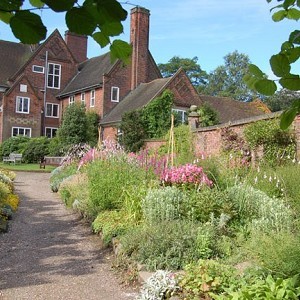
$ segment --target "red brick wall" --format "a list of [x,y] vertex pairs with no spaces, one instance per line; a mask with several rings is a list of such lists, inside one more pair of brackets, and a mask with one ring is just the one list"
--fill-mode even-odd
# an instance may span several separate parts
[[[23,78],[15,84],[8,95],[4,97],[3,106],[3,134],[2,138],[3,140],[7,139],[11,137],[12,131],[12,127],[20,127],[31,128],[31,136],[36,137],[40,136],[41,132],[41,113],[43,105],[41,100],[37,97],[34,89],[26,78]],[[16,100],[17,96],[30,98],[30,104],[29,113],[16,113]],[[27,86],[27,92],[20,92],[20,84],[23,84]]]
[[[241,120],[239,123],[238,121],[233,124],[222,124],[222,125],[203,128],[199,128],[193,131],[194,135],[195,147],[195,152],[199,155],[204,154],[208,156],[213,156],[217,155],[221,153],[222,149],[221,129],[224,128],[229,127],[240,136],[243,136],[243,131],[248,124],[253,122],[265,119],[266,120],[270,119],[266,116],[259,116],[254,118],[247,120],[249,119]],[[293,124],[292,123],[292,128],[295,134],[297,146],[297,157],[300,161],[300,114],[295,120]],[[276,114],[272,114],[272,118],[279,116]]]
[[72,53],[77,62],[80,62],[78,63],[85,61],[87,58],[87,36],[80,35],[66,31],[65,36],[65,41],[68,47]]
[[102,140],[109,140],[116,141],[117,132],[117,128],[113,127],[105,127],[104,129],[103,127],[102,136]]

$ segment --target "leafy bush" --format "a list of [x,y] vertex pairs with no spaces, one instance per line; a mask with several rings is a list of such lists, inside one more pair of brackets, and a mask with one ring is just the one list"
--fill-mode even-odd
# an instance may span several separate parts
[[248,143],[252,149],[256,149],[259,146],[263,146],[264,157],[267,161],[273,165],[279,164],[287,159],[287,157],[294,157],[296,148],[295,141],[291,133],[290,132],[281,130],[279,126],[279,122],[278,118],[273,120],[255,122],[247,126],[244,131],[245,138]]
[[88,213],[91,217],[95,218],[101,211],[121,208],[124,201],[124,191],[130,186],[136,186],[143,185],[145,182],[146,174],[144,170],[134,165],[127,162],[125,158],[121,156],[122,157],[112,157],[105,160],[101,159],[97,160],[92,164],[86,166],[88,177],[89,199],[88,207],[89,211]]
[[266,232],[272,231],[291,230],[293,223],[293,218],[291,210],[287,206],[281,199],[268,197],[266,194],[246,184],[240,184],[228,189],[229,196],[232,200],[239,216],[245,221],[250,223],[257,230],[261,230]]
[[87,142],[90,146],[94,147],[97,145],[99,136],[98,130],[99,122],[99,115],[94,111],[88,111],[86,112],[87,126]]
[[113,211],[104,211],[98,214],[98,215],[92,224],[93,231],[96,233],[101,233],[102,239],[105,245],[107,245],[111,242],[113,237],[116,237],[125,233],[130,228],[135,225],[130,218],[126,214],[126,212],[121,210],[119,211],[111,210]]
[[38,138],[33,138],[29,139],[23,152],[23,160],[28,163],[35,163],[40,162],[41,158],[49,154],[49,144],[50,140],[46,137],[40,137]]
[[142,201],[142,209],[145,220],[151,224],[156,224],[163,221],[170,221],[180,219],[182,210],[183,202],[187,200],[186,195],[181,191],[175,187],[164,187],[166,188],[154,189],[149,189],[145,197]]
[[214,251],[214,233],[212,229],[209,225],[194,224],[189,222],[177,221],[163,222],[150,226],[141,226],[131,229],[120,239],[122,246],[122,250],[126,255],[130,256],[135,260],[146,265],[147,269],[152,270],[164,269],[173,270],[182,269],[184,265],[201,258],[207,258],[211,257]]
[[[19,204],[19,199],[18,195],[13,194],[9,194],[4,200],[4,204],[8,204],[12,209],[14,211],[16,211]],[[0,202],[1,204],[1,200]]]
[[4,201],[8,196],[10,193],[11,192],[9,187],[5,183],[0,181],[0,204],[4,202]]
[[257,232],[253,232],[250,239],[245,245],[245,246],[248,251],[248,255],[255,258],[259,262],[261,266],[267,273],[271,273],[275,276],[286,278],[293,276],[299,273],[300,267],[300,238],[299,234],[294,234],[290,232],[286,232],[272,233],[272,234]]
[[[180,295],[182,299],[218,299],[217,296],[225,293],[226,289],[233,286],[236,286],[240,279],[238,275],[236,270],[232,267],[218,262],[213,260],[200,260],[196,263],[192,263],[184,267],[184,275],[179,275],[179,285],[181,288],[181,293]],[[228,299],[226,298],[219,298],[222,299]]]
[[7,176],[12,181],[15,179],[16,175],[16,173],[12,171],[4,169],[0,169],[0,174],[3,174]]
[[197,192],[197,189],[192,189],[187,192],[188,201],[184,201],[184,206],[183,213],[186,218],[190,220],[202,222],[202,223],[210,221],[212,215],[215,217],[219,217],[222,213],[234,217],[235,213],[232,203],[228,195],[227,191],[223,191],[216,188],[205,188]]
[[23,153],[24,149],[25,150],[27,143],[30,139],[29,137],[18,136],[16,137],[12,137],[4,141],[1,145],[1,156],[9,156],[9,154],[14,152],[17,153]]

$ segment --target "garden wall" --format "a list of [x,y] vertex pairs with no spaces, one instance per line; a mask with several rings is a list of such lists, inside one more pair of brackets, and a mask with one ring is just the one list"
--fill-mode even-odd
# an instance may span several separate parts
[[[272,113],[231,122],[226,123],[214,126],[199,128],[192,129],[194,134],[195,148],[195,152],[199,155],[204,154],[208,156],[214,156],[220,154],[222,149],[221,128],[230,128],[240,136],[242,136],[244,128],[251,123],[263,120],[269,120],[279,116],[281,114],[277,112],[278,113]],[[300,115],[298,115],[294,121],[291,127],[295,134],[296,141],[297,145],[297,159],[300,160]]]

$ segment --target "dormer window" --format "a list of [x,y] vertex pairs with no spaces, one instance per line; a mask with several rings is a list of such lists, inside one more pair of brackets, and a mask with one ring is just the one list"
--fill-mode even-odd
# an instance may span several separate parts
[[114,102],[119,102],[119,88],[117,87],[112,87],[111,90],[111,101]]

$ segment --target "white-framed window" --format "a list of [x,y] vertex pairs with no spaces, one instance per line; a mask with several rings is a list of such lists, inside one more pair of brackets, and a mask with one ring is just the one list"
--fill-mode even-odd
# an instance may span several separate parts
[[31,137],[31,128],[19,127],[12,127],[12,136],[26,136]]
[[114,102],[119,102],[119,88],[117,87],[112,87],[111,90],[111,101]]
[[50,103],[46,103],[46,117],[50,117],[57,118],[59,117],[59,106],[58,104]]
[[187,124],[188,120],[188,116],[186,111],[181,109],[172,109],[172,112],[176,113],[175,114],[175,116],[178,122],[183,124]]
[[32,67],[32,71],[36,73],[44,73],[44,67],[43,66],[33,65]]
[[18,113],[22,113],[29,114],[30,108],[30,98],[26,97],[17,96],[16,99],[16,112]]
[[28,93],[27,92],[27,85],[25,84],[20,84],[20,92]]
[[75,95],[71,95],[70,97],[69,95],[69,105],[73,104],[74,102],[75,104]]
[[56,136],[57,130],[59,128],[51,127],[45,127],[45,136],[49,138],[52,138]]
[[91,90],[90,95],[90,107],[94,107],[95,105],[95,90]]
[[85,104],[85,93],[83,93],[85,92],[81,93],[81,103],[84,104]]
[[48,63],[47,87],[50,88],[60,89],[61,70],[61,65],[52,63]]

